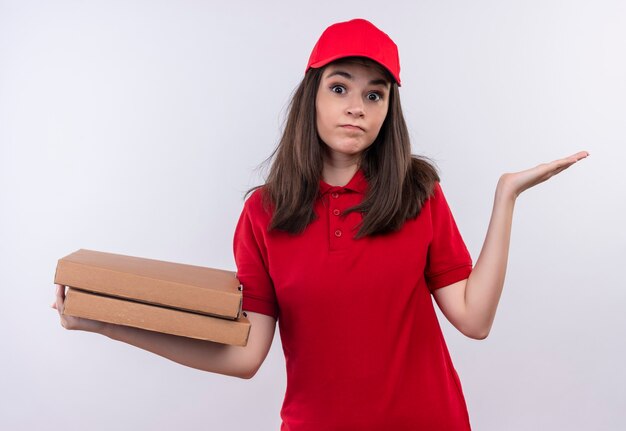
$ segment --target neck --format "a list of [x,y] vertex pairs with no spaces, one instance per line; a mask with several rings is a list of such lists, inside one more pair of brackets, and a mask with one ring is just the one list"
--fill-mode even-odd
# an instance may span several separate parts
[[359,168],[359,163],[360,159],[358,155],[353,156],[341,155],[342,157],[328,155],[324,157],[322,176],[324,181],[328,184],[334,186],[343,186],[347,184]]

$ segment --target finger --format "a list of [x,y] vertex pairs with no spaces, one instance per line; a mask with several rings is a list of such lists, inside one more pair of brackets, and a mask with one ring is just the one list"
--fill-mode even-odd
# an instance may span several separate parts
[[553,174],[559,173],[560,172],[572,166],[575,162],[576,161],[568,160],[570,161],[566,161],[556,164],[553,169]]
[[585,151],[581,151],[576,153],[562,159],[557,160],[554,162],[561,162],[573,164],[589,156],[589,152]]
[[65,298],[66,290],[66,286],[58,284],[57,285],[57,296],[61,298],[64,302]]
[[58,313],[63,314],[64,309],[65,291],[65,286],[57,284],[56,299],[56,309],[60,312]]
[[587,151],[581,151],[571,156],[572,157],[576,159],[577,161],[585,158],[589,156],[591,154]]
[[[547,165],[547,172],[551,172],[552,175],[559,173],[563,170],[568,168],[574,164],[580,159],[575,158],[575,155],[574,155],[567,158],[555,160]],[[579,154],[581,153],[576,153]]]
[[568,166],[563,166],[555,170],[551,175],[552,176],[554,176],[560,173],[564,170],[570,167],[572,165],[566,165]]
[[547,179],[560,173],[566,169],[570,167],[578,161],[588,156],[587,152],[583,151],[575,154],[567,158],[554,161],[549,165],[552,165],[552,170],[547,173],[548,177],[545,179]]
[[569,166],[565,164],[564,159],[560,159],[547,163],[543,163],[520,173],[524,174],[527,176],[532,177],[536,179],[536,184],[540,183],[548,179],[557,173]]

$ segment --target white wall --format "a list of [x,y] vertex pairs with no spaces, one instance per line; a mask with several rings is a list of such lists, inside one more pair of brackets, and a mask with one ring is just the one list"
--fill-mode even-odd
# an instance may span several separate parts
[[199,372],[98,335],[64,331],[52,309],[55,260],[81,247],[234,270],[232,235],[246,189],[260,182],[262,172],[255,169],[275,147],[290,94],[301,78],[313,43],[328,24],[354,17],[368,18],[392,36],[400,47],[403,85],[401,93],[415,151],[434,158],[441,170],[445,192],[474,259],[478,257],[490,212],[494,187],[500,173],[522,169],[585,149],[592,156],[520,198],[516,210],[507,281],[492,333],[486,341],[471,341],[443,322],[453,360],[461,376],[474,430],[625,430],[626,381],[624,339],[626,295],[620,269],[626,256],[626,236],[622,227],[626,196],[622,167],[626,149],[626,3],[619,1],[442,1],[382,2],[370,0],[298,2],[98,1],[0,1],[0,279],[3,295],[0,329],[0,429],[96,430],[211,429],[277,430],[285,381],[284,362],[278,337],[259,375],[248,381]]

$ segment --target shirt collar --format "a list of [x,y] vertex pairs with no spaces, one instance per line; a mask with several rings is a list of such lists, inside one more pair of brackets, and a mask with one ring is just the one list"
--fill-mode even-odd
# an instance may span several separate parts
[[366,192],[368,183],[363,170],[359,168],[348,183],[344,186],[332,186],[320,179],[320,194],[322,195],[330,191],[334,191],[338,192],[345,191],[350,191],[363,194]]

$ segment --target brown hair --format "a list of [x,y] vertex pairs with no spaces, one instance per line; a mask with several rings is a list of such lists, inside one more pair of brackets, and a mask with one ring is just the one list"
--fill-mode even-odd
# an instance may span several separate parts
[[[355,238],[395,231],[401,228],[405,221],[418,215],[425,201],[432,193],[435,182],[440,180],[435,168],[426,158],[412,155],[408,131],[401,108],[398,87],[388,72],[383,70],[391,83],[387,116],[374,143],[363,152],[360,165],[368,182],[368,189],[364,200],[358,205],[343,212],[362,212],[364,217]],[[323,143],[317,134],[315,101],[324,68],[314,68],[308,70],[292,98],[282,138],[268,160],[272,160],[270,171],[265,185],[252,188],[248,193],[260,187],[264,189],[264,202],[274,210],[268,229],[282,230],[292,233],[300,233],[317,217],[312,208],[319,192],[319,182],[322,178],[323,158]],[[361,60],[380,69],[378,64],[366,59]]]

